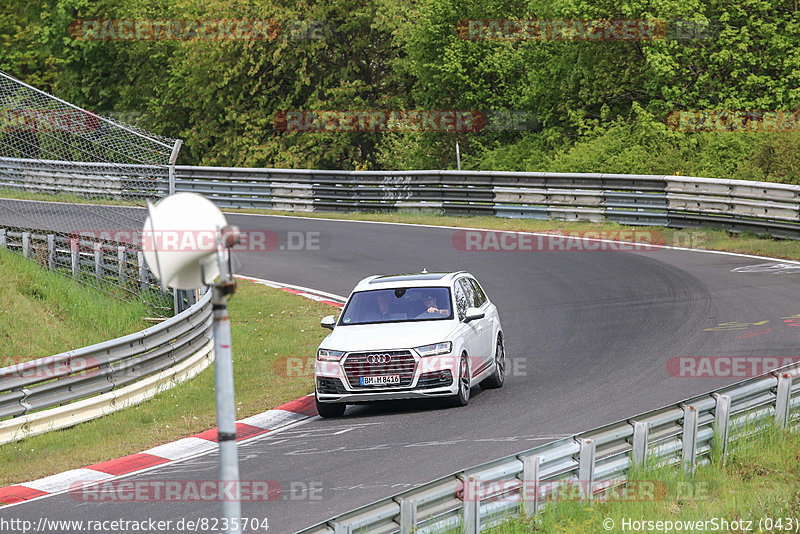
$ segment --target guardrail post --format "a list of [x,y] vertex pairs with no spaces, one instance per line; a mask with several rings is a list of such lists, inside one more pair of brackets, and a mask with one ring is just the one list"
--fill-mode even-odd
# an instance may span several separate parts
[[416,526],[417,508],[417,503],[415,499],[404,498],[400,498],[396,500],[400,506],[400,534],[412,534],[414,531]]
[[698,414],[695,406],[685,406],[684,411],[683,428],[682,459],[684,472],[689,472],[693,474],[696,466],[697,431],[698,429]]
[[143,252],[139,251],[137,253],[138,274],[140,282],[140,289],[143,293],[147,289],[148,285],[147,281],[148,277],[147,267],[144,259]]
[[7,248],[7,230],[4,228],[0,228],[0,248]]
[[579,464],[579,471],[578,475],[579,483],[584,488],[583,493],[587,501],[593,499],[593,492],[595,461],[596,445],[595,441],[590,439],[580,439]]
[[788,425],[790,411],[792,382],[792,376],[788,373],[781,373],[778,377],[777,391],[775,409],[775,419],[782,429]]
[[30,246],[31,232],[22,232],[22,247],[23,255],[26,259],[30,257]]
[[47,259],[48,269],[52,271],[55,270],[55,256],[56,252],[55,247],[55,234],[48,234],[47,237],[48,261]]
[[532,517],[539,513],[539,492],[540,470],[540,462],[541,458],[538,456],[528,456],[521,459],[523,463],[521,495],[522,500],[521,507],[526,516]]
[[333,523],[329,525],[333,528],[334,534],[352,534],[352,524],[337,523]]
[[731,398],[729,395],[715,394],[716,399],[715,420],[715,426],[716,436],[719,440],[721,445],[720,460],[723,464],[726,458],[727,452],[728,437],[730,424],[730,414]]
[[118,271],[118,277],[120,285],[124,286],[127,277],[126,272],[126,246],[118,246],[117,249]]
[[95,275],[98,281],[102,281],[103,275],[103,268],[102,245],[100,242],[93,243],[95,271]]
[[645,422],[633,422],[634,431],[633,429],[632,452],[632,459],[635,466],[642,466],[646,463],[649,437],[649,423]]
[[80,248],[80,241],[78,237],[69,237],[69,246],[71,258],[71,269],[73,278],[77,278],[80,271],[80,258],[79,254]]
[[480,491],[480,482],[479,477],[470,476],[464,483],[463,520],[463,532],[466,534],[480,534],[480,502],[481,498]]

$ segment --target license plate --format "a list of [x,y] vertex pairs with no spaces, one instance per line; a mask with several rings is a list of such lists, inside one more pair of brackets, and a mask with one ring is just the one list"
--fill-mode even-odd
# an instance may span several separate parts
[[396,375],[373,376],[365,377],[360,377],[360,385],[365,386],[372,385],[395,384],[400,384],[400,375],[398,374]]

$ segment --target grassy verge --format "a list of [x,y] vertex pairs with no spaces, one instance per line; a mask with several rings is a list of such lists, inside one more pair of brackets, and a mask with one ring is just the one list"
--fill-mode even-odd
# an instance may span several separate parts
[[90,288],[77,284],[61,275],[46,271],[33,262],[6,250],[0,250],[0,271],[3,275],[0,279],[0,367],[51,355],[72,349],[108,340],[143,329],[150,325],[141,319],[151,314],[150,308],[141,302],[119,300]]
[[508,231],[553,232],[603,232],[608,239],[618,238],[612,233],[623,231],[652,232],[656,233],[654,242],[667,245],[744,253],[788,259],[800,260],[800,245],[797,241],[760,236],[747,232],[736,234],[722,230],[694,228],[690,229],[677,229],[660,227],[628,226],[612,223],[571,222],[551,220],[519,219],[500,218],[492,216],[470,217],[462,217],[439,215],[410,210],[402,210],[391,213],[378,212],[370,213],[331,213],[319,212],[309,213],[252,209],[236,210],[225,209],[228,213],[252,213],[313,218],[419,224],[429,225],[471,227]]
[[[0,447],[0,486],[22,482],[134,453],[200,432],[216,426],[213,368],[209,368],[193,379],[136,406],[66,430],[52,432]],[[302,376],[296,376],[295,365],[287,372],[287,358],[301,358],[303,363],[314,355],[317,346],[327,332],[318,326],[323,316],[333,313],[333,307],[258,284],[239,281],[237,293],[229,300],[232,329],[237,420],[270,409],[308,393],[313,390],[313,368]]]
[[143,201],[131,200],[126,200],[102,196],[88,196],[65,192],[53,193],[37,192],[8,188],[0,188],[0,198],[15,200],[28,200],[37,201],[58,202],[76,204],[100,204],[112,206],[130,206],[143,207]]
[[[680,521],[687,522],[710,521],[701,527],[672,528],[676,532],[770,532],[795,531],[800,517],[800,433],[770,427],[763,433],[737,441],[725,465],[718,462],[699,467],[693,478],[674,468],[652,467],[639,470],[631,474],[631,479],[639,482],[639,489],[653,483],[663,491],[654,491],[655,499],[648,499],[645,492],[632,491],[628,500],[621,499],[598,503],[564,502],[548,507],[536,519],[515,518],[488,531],[494,534],[519,534],[533,531],[547,533],[645,532],[648,527],[630,521]],[[783,527],[765,525],[760,530],[758,523],[761,518],[783,519]],[[653,532],[670,531],[663,527]],[[629,521],[627,528],[623,529],[624,521]],[[794,518],[790,526],[786,518]],[[754,521],[748,529],[747,521]]]

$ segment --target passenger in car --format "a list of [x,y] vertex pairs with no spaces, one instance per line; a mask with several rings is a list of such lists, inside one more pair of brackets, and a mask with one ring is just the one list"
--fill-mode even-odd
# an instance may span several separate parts
[[376,297],[376,304],[377,309],[373,309],[369,315],[367,320],[371,322],[376,322],[393,320],[391,306],[391,295],[387,292],[380,292]]

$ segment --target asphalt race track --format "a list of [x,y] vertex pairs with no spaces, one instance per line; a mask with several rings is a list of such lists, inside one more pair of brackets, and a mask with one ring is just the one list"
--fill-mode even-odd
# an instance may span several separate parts
[[[800,329],[783,323],[783,318],[800,313],[800,272],[731,272],[736,268],[765,263],[763,259],[682,250],[533,252],[464,252],[453,247],[454,229],[267,216],[229,215],[229,221],[244,230],[276,232],[285,246],[287,232],[303,232],[304,240],[319,233],[319,250],[275,250],[267,252],[242,252],[236,257],[237,273],[347,295],[357,281],[369,274],[464,269],[475,275],[498,307],[504,327],[509,362],[505,387],[499,390],[474,390],[468,407],[448,409],[438,402],[409,401],[348,408],[345,417],[334,421],[317,418],[242,445],[239,449],[241,479],[279,481],[284,491],[276,502],[242,503],[242,516],[268,519],[271,532],[291,532],[447,474],[555,439],[625,418],[740,380],[672,377],[667,371],[667,361],[674,356],[795,356]],[[218,503],[83,503],[63,494],[0,509],[0,519],[139,519],[174,520],[219,516]],[[129,477],[133,480],[214,480],[217,476],[217,456],[209,454]],[[756,323],[769,322],[736,330],[704,331],[726,322]],[[122,226],[143,220],[143,211],[127,210]],[[72,206],[58,216],[67,220],[80,210]],[[96,224],[110,224],[102,216]]]

